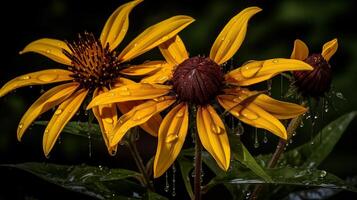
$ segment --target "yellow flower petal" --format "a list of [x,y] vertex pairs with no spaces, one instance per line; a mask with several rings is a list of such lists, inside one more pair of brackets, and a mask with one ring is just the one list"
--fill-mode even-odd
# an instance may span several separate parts
[[65,50],[69,52],[72,52],[69,48],[66,43],[60,40],[45,38],[43,38],[30,43],[19,53],[21,54],[29,52],[33,52],[38,53],[47,57],[59,63],[66,65],[71,65],[71,61],[68,57],[63,54],[63,50]]
[[111,90],[110,91],[99,95],[93,99],[92,100],[89,104],[87,108],[88,109],[103,104],[108,104],[122,102],[135,100],[139,100],[152,99],[157,97],[162,96],[170,92],[171,86],[160,85],[156,84],[142,83],[136,83],[132,84],[121,86]]
[[77,83],[66,83],[68,84],[63,84],[55,87],[46,92],[32,104],[30,108],[25,113],[20,121],[17,131],[17,138],[20,142],[23,135],[26,130],[37,117],[47,111],[61,103],[67,98],[78,88],[79,84]]
[[263,61],[251,61],[241,67],[231,71],[225,76],[226,82],[230,84],[241,86],[245,86],[250,85],[267,80],[282,72],[286,71],[307,70],[312,70],[313,68],[308,64],[302,61],[293,59],[288,59],[279,58],[275,59],[271,59]]
[[157,100],[149,100],[144,103],[139,105],[135,107],[129,112],[125,114],[120,117],[118,122],[113,130],[113,137],[111,141],[110,142],[110,146],[112,146],[117,145],[130,128],[140,125],[146,122],[153,116],[159,113],[171,105],[176,101],[174,97],[172,97],[166,96],[168,97],[163,97]]
[[88,92],[89,91],[87,91],[83,89],[79,91],[78,91],[67,99],[61,104],[59,106],[55,112],[53,116],[49,122],[45,130],[43,138],[43,148],[46,158],[53,147],[60,133],[63,129],[69,120],[70,120],[80,107]]
[[323,45],[322,54],[322,56],[326,59],[324,60],[329,61],[332,56],[336,53],[338,46],[338,41],[336,38],[328,42]]
[[188,105],[185,103],[180,103],[171,110],[165,117],[160,127],[158,139],[158,143],[154,163],[154,178],[161,176],[172,164],[176,159],[184,143],[188,128],[188,123],[189,116]]
[[230,148],[227,134],[223,123],[221,119],[216,112],[212,106],[208,105],[204,107],[200,106],[197,111],[197,125],[199,137],[201,141],[203,146],[213,157],[216,161],[220,168],[226,171],[228,170],[230,163]]
[[290,58],[293,59],[301,60],[305,60],[308,56],[309,54],[309,50],[306,44],[302,41],[298,39],[296,39],[294,43],[294,48]]
[[133,76],[140,76],[154,73],[161,69],[162,66],[166,64],[166,62],[164,61],[149,61],[139,65],[134,65],[124,69],[120,72],[123,74]]
[[111,85],[112,88],[115,88],[120,87],[124,85],[134,84],[137,83],[131,80],[126,78],[120,77],[121,78],[117,78],[116,81],[112,84]]
[[[117,146],[109,147],[109,142],[112,137],[112,130],[117,122],[117,117],[116,105],[114,104],[110,104],[106,105],[102,105],[92,108],[93,113],[97,120],[99,124],[102,133],[103,139],[107,147],[108,151],[110,155],[115,155],[117,150]],[[101,94],[108,91],[109,90],[105,87],[101,87],[103,88],[96,88],[93,94],[93,98],[100,94]]]
[[245,9],[238,14],[229,21],[221,32],[216,39],[211,49],[210,54],[210,58],[219,64],[222,64],[231,58],[237,51],[241,45],[245,37],[248,23],[249,19],[257,13],[262,10],[258,7],[250,7]]
[[129,44],[127,46],[121,53],[118,57],[120,61],[127,61],[132,59],[156,47],[174,36],[195,20],[188,16],[178,15],[180,16],[175,16],[154,25],[148,28],[138,36]]
[[161,69],[152,75],[150,75],[146,77],[141,80],[142,83],[155,83],[162,84],[166,82],[167,81],[172,79],[173,75],[174,66],[172,64],[168,63],[167,63],[161,67]]
[[276,100],[264,94],[260,94],[256,91],[249,91],[248,89],[237,88],[233,89],[224,90],[226,94],[230,94],[236,96],[236,98],[243,100],[256,95],[259,94],[258,96],[254,97],[251,102],[268,112],[275,117],[279,119],[287,119],[294,118],[306,112],[307,110],[306,108],[297,104],[286,102]]
[[[140,125],[141,128],[148,133],[155,137],[157,137],[159,128],[162,120],[160,114],[157,114],[152,117],[145,123]],[[145,102],[146,101],[137,100],[139,101],[130,101],[117,103],[117,105],[120,111],[124,114],[128,112],[133,108]]]
[[4,85],[0,90],[0,97],[1,97],[5,95],[9,92],[18,88],[33,85],[41,85],[59,82],[71,80],[74,79],[70,76],[72,72],[66,70],[58,69],[51,69],[49,70],[44,70],[27,74],[19,76],[11,80]]
[[125,35],[127,32],[129,25],[129,19],[128,17],[132,9],[137,5],[143,1],[141,0],[135,0],[121,6],[115,10],[112,14],[108,19],[104,27],[100,36],[100,40],[102,44],[104,47],[108,44],[109,44],[109,48],[111,51],[115,49],[120,43],[123,39]]
[[225,110],[230,112],[234,116],[243,122],[255,127],[265,129],[280,137],[280,138],[287,139],[287,133],[285,128],[281,122],[276,118],[258,106],[253,103],[238,105],[243,100],[232,95],[219,95],[217,99],[220,104]]
[[174,65],[177,65],[181,63],[185,60],[189,58],[189,56],[184,44],[181,39],[177,34],[176,36],[175,36],[159,46],[159,48],[163,56],[165,57],[166,61]]

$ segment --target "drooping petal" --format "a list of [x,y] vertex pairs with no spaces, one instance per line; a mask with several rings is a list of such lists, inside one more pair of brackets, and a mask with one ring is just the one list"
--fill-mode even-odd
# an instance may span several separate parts
[[149,61],[139,65],[134,65],[124,69],[120,72],[123,74],[133,76],[141,76],[150,74],[154,73],[158,71],[162,68],[162,66],[166,64],[166,62],[164,61]]
[[99,95],[93,99],[92,100],[89,104],[87,108],[88,109],[103,104],[108,104],[128,101],[139,100],[151,99],[162,96],[170,92],[171,87],[169,86],[155,84],[143,83],[136,83],[132,84],[121,86],[111,90],[110,91]]
[[200,106],[197,111],[197,128],[200,139],[204,148],[211,154],[216,161],[220,168],[226,171],[228,170],[230,163],[230,147],[227,134],[223,123],[221,119],[216,112],[212,106],[209,105],[205,106]]
[[294,48],[290,58],[293,59],[301,60],[305,60],[308,56],[309,54],[309,50],[307,46],[302,40],[296,39],[294,42]]
[[113,137],[110,142],[110,146],[112,146],[117,145],[130,128],[140,125],[146,122],[153,116],[159,113],[171,105],[176,101],[174,97],[172,97],[166,96],[168,97],[163,97],[156,100],[149,100],[144,103],[139,105],[135,107],[129,112],[125,114],[120,117],[118,122],[113,130]]
[[[140,127],[148,133],[155,137],[157,137],[160,125],[162,121],[160,114],[157,114],[152,117],[146,122],[145,123],[140,125]],[[117,105],[121,113],[122,112],[124,114],[128,112],[133,108],[145,102],[146,101],[137,100],[139,101],[130,101],[117,103]]]
[[162,54],[165,58],[167,62],[171,63],[173,65],[177,65],[181,63],[185,60],[189,58],[189,55],[181,38],[177,35],[175,36],[159,46],[159,48]]
[[245,86],[250,85],[267,80],[282,72],[286,71],[307,70],[312,70],[313,68],[308,64],[304,62],[299,60],[291,59],[278,58],[276,59],[271,59],[263,61],[251,61],[241,67],[238,68],[229,72],[225,77],[227,83],[240,86]]
[[122,61],[127,61],[132,59],[154,48],[176,35],[187,26],[192,23],[194,19],[188,16],[179,15],[170,18],[154,25],[148,28],[138,36],[130,43],[126,47],[121,53],[118,58]]
[[154,177],[156,178],[162,175],[172,164],[176,159],[184,143],[186,135],[187,135],[189,115],[188,106],[186,103],[180,103],[171,110],[165,117],[160,127],[158,139],[158,143],[154,163]]
[[[114,104],[106,104],[108,105],[103,105],[97,106],[92,108],[93,113],[97,120],[99,124],[102,133],[103,139],[108,149],[109,154],[111,155],[115,155],[117,150],[117,146],[109,147],[109,142],[112,137],[112,130],[117,122],[118,117],[117,114],[116,105]],[[109,90],[105,87],[101,87],[103,88],[96,88],[93,94],[93,98],[100,94],[101,94],[108,91]]]
[[167,81],[172,79],[173,75],[174,66],[172,65],[173,64],[167,63],[161,67],[161,69],[152,75],[150,75],[146,77],[141,80],[142,83],[153,83],[162,84],[166,82]]
[[44,70],[27,74],[19,76],[11,80],[4,85],[0,90],[0,97],[4,96],[5,95],[9,92],[18,88],[33,85],[41,85],[71,80],[74,79],[70,76],[72,72],[66,70],[58,69],[50,69],[48,70]]
[[287,133],[285,128],[281,122],[276,118],[272,115],[265,111],[261,108],[253,103],[245,104],[240,105],[239,103],[243,100],[232,95],[220,95],[216,98],[220,104],[225,110],[230,112],[234,116],[243,122],[255,127],[265,129],[280,137],[280,138],[287,139]]
[[43,137],[43,150],[46,158],[53,147],[60,133],[67,123],[70,120],[80,107],[88,92],[88,91],[83,89],[78,91],[65,100],[62,104],[59,105],[53,116],[49,122],[45,130]]
[[336,53],[338,46],[338,41],[336,38],[328,42],[323,45],[322,54],[322,55],[326,61],[329,61],[332,56]]
[[78,88],[79,84],[77,83],[66,83],[68,84],[63,84],[55,87],[51,89],[46,92],[32,104],[30,108],[25,113],[20,121],[17,131],[17,138],[20,142],[23,135],[26,130],[37,117],[47,111],[61,103],[67,98]]
[[237,51],[241,45],[244,40],[246,34],[248,22],[251,17],[262,10],[258,7],[250,7],[245,9],[238,14],[229,21],[218,36],[212,46],[210,53],[210,58],[219,64],[222,64],[231,58]]
[[110,50],[114,50],[120,43],[123,39],[127,32],[129,25],[129,15],[132,9],[137,5],[143,1],[144,0],[135,0],[121,6],[115,10],[112,14],[108,19],[104,27],[100,36],[100,40],[102,44],[104,47],[108,44],[109,44],[109,48]]
[[[287,119],[294,118],[306,112],[307,110],[306,108],[297,104],[286,102],[276,100],[267,95],[263,94],[259,94],[259,92],[255,91],[250,91],[247,89],[240,88],[236,88],[234,89],[229,89],[224,90],[226,94],[230,94],[236,96],[236,98],[240,98],[242,100],[252,97],[251,103],[253,103],[269,113],[275,117],[279,119]],[[254,98],[254,95],[258,95],[256,96]]]
[[63,55],[63,50],[65,50],[68,52],[72,52],[69,48],[66,43],[60,40],[45,38],[44,38],[32,42],[25,47],[20,53],[21,54],[29,52],[33,52],[38,53],[47,57],[59,63],[66,65],[71,65],[71,61],[64,53]]

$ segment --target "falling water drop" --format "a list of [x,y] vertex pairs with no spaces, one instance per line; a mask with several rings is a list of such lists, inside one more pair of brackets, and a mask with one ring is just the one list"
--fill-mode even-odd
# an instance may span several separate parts
[[304,127],[304,123],[302,119],[301,122],[299,126],[300,128]]
[[172,195],[171,193],[172,197],[174,197],[176,196],[176,168],[174,163],[172,166]]
[[325,170],[322,170],[319,175],[320,178],[322,178],[326,177],[327,173]]
[[260,144],[259,143],[258,136],[257,131],[258,133],[257,128],[255,128],[254,141],[254,148],[258,148]]
[[239,136],[243,135],[244,131],[244,128],[241,122],[239,121],[237,126],[236,135]]
[[268,95],[270,96],[271,95],[272,85],[272,79],[269,79],[267,82],[267,87]]
[[263,142],[264,143],[266,144],[268,141],[267,133],[268,132],[264,131],[264,135]]
[[165,184],[164,191],[167,192],[169,191],[169,185],[168,176],[168,172],[166,172],[165,175]]
[[87,133],[88,143],[88,155],[90,159],[92,155],[92,149],[91,136],[90,132]]
[[326,114],[329,110],[328,100],[327,102],[325,99],[324,103],[324,107],[323,108],[325,113],[326,111]]
[[59,144],[63,143],[62,142],[61,136],[58,136],[58,140],[57,138],[58,144]]
[[337,98],[344,100],[345,99],[344,96],[341,92],[337,92],[336,95]]

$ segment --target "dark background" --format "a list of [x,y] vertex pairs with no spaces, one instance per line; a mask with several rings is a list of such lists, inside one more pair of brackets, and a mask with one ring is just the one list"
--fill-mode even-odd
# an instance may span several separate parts
[[[344,95],[345,101],[332,96],[335,107],[325,114],[324,121],[320,120],[316,126],[321,127],[342,114],[357,109],[356,81],[357,73],[357,33],[354,28],[356,19],[356,3],[352,0],[336,0],[332,1],[320,0],[287,0],[283,1],[271,0],[252,1],[248,0],[220,0],[192,1],[188,0],[172,1],[153,1],[147,0],[135,8],[130,15],[129,31],[119,49],[123,49],[127,43],[147,27],[174,15],[183,14],[192,16],[197,20],[183,31],[181,35],[191,55],[208,55],[211,45],[228,20],[247,6],[260,6],[264,10],[252,18],[249,24],[246,38],[241,48],[234,57],[233,64],[239,66],[247,60],[280,57],[289,57],[292,50],[294,40],[298,37],[308,44],[311,52],[319,53],[324,43],[336,37],[339,39],[339,49],[331,61],[333,72],[333,90]],[[31,53],[19,56],[18,52],[30,42],[45,37],[67,40],[75,39],[76,35],[85,31],[93,32],[98,37],[108,17],[124,1],[95,1],[47,0],[49,1],[9,1],[3,8],[1,13],[2,25],[0,77],[0,85],[19,75],[43,69],[62,66],[42,56]],[[0,99],[0,163],[17,163],[34,161],[43,162],[53,162],[61,164],[84,164],[131,168],[134,163],[126,149],[120,148],[117,157],[110,157],[106,152],[105,146],[99,141],[89,141],[84,138],[63,134],[51,153],[50,158],[46,159],[42,152],[42,141],[43,127],[34,126],[26,132],[21,143],[16,140],[16,127],[21,117],[29,106],[40,96],[41,90],[49,87],[35,86],[31,88],[22,88]],[[58,199],[64,197],[82,199],[86,197],[44,182],[35,177],[19,171],[0,167],[0,199]],[[333,152],[320,168],[330,171],[343,178],[357,175],[356,148],[356,121],[355,119],[335,148]],[[153,138],[142,134],[139,147],[142,152],[147,152],[146,158],[153,154],[156,147]],[[263,144],[257,149],[251,148],[253,141],[246,139],[248,147],[256,154],[273,150],[277,138],[269,137],[269,144]],[[155,50],[134,61],[138,63],[149,59],[161,59],[159,51]],[[306,141],[310,137],[306,127],[294,140],[293,146]],[[280,97],[280,78],[273,79],[273,95]],[[354,194],[344,192],[334,198],[357,198]],[[180,195],[184,192],[182,188],[177,188],[181,192],[177,198],[188,198]],[[162,179],[155,183],[163,188]],[[40,119],[47,120],[49,116],[44,114]]]

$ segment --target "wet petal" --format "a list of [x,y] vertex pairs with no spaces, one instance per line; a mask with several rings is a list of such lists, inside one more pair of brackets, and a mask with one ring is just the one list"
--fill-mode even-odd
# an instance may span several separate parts
[[216,112],[212,106],[208,105],[204,107],[200,106],[197,111],[197,128],[199,136],[203,146],[213,157],[216,161],[220,168],[226,171],[228,170],[230,163],[230,148],[227,134],[223,123],[221,119]]
[[151,74],[156,72],[162,68],[162,66],[166,64],[166,62],[164,61],[149,61],[139,65],[133,65],[121,71],[122,74],[133,76],[139,76]]
[[0,90],[0,97],[4,96],[5,95],[9,92],[18,88],[33,85],[41,85],[71,80],[74,79],[70,76],[72,72],[66,70],[58,69],[51,69],[49,70],[44,70],[27,74],[19,76],[11,80],[4,85]]
[[142,83],[153,83],[162,84],[169,80],[171,80],[173,76],[173,71],[174,67],[172,64],[168,63],[166,63],[166,64],[162,66],[160,70],[152,75],[150,75],[146,77],[141,80]]
[[338,41],[336,38],[328,42],[323,45],[322,54],[322,56],[326,59],[324,60],[329,61],[332,56],[336,53],[338,46]]
[[[240,101],[249,98],[255,96],[256,97],[252,98],[251,102],[258,106],[269,113],[275,117],[279,119],[287,119],[294,118],[306,112],[307,110],[306,108],[297,104],[286,102],[276,100],[267,95],[263,94],[260,94],[256,91],[250,91],[247,89],[239,88],[235,88],[237,89],[233,89],[225,90],[225,93],[233,95],[237,98],[241,100],[237,100]],[[259,94],[260,95],[256,96],[255,95]]]
[[230,95],[219,95],[217,99],[220,104],[225,110],[230,112],[234,116],[243,122],[248,124],[254,127],[261,128],[265,129],[282,138],[287,140],[287,133],[285,128],[281,122],[277,118],[265,111],[254,103],[244,104],[239,104],[242,99],[237,98],[236,96]]
[[174,65],[177,65],[181,63],[185,60],[189,58],[189,56],[184,44],[180,37],[177,35],[175,36],[159,46],[159,48],[163,56],[165,57],[166,61]]
[[261,11],[261,9],[257,7],[250,7],[245,9],[238,14],[229,21],[221,32],[216,39],[211,49],[210,54],[210,58],[219,64],[222,64],[231,58],[237,51],[241,45],[244,40],[246,33],[249,19],[257,13]]
[[38,53],[47,57],[59,63],[66,65],[71,65],[71,61],[68,57],[63,54],[63,50],[65,50],[69,52],[71,52],[66,43],[60,40],[45,38],[44,39],[40,39],[33,42],[32,42],[25,47],[20,53],[21,54],[29,52],[33,52]]
[[46,158],[53,147],[60,133],[63,129],[69,120],[70,120],[80,107],[88,92],[88,91],[82,89],[82,90],[78,91],[74,94],[72,95],[61,104],[59,106],[55,112],[53,116],[49,122],[45,130],[43,138],[43,150]]
[[306,44],[302,41],[298,39],[296,39],[294,43],[294,48],[290,58],[293,59],[301,60],[305,60],[308,56],[309,54],[309,50]]
[[188,128],[188,123],[189,116],[188,105],[185,103],[180,103],[171,110],[165,117],[160,127],[158,139],[158,143],[154,163],[154,177],[156,178],[162,175],[172,164],[176,159],[184,143]]
[[271,59],[263,61],[251,61],[241,67],[231,71],[225,76],[226,82],[230,84],[241,86],[245,86],[250,85],[264,81],[269,79],[277,75],[282,72],[286,71],[307,70],[312,70],[313,68],[308,64],[302,61],[293,59],[288,59],[279,58],[275,59]]
[[138,36],[129,44],[127,46],[121,53],[118,58],[122,61],[127,61],[132,59],[154,48],[176,35],[187,26],[192,23],[194,19],[188,16],[179,15],[170,18],[154,25],[148,28]]
[[79,84],[77,83],[66,83],[68,84],[63,84],[55,87],[51,89],[46,92],[32,104],[30,108],[25,113],[20,121],[17,131],[17,139],[20,141],[23,135],[26,130],[37,117],[47,111],[61,103],[66,99],[78,88]]
[[[115,155],[117,150],[117,146],[109,147],[109,142],[112,137],[112,130],[117,122],[117,116],[116,105],[114,104],[106,104],[108,105],[103,105],[97,106],[92,108],[93,113],[97,120],[99,124],[102,133],[103,139],[108,149],[109,154],[111,155]],[[108,91],[109,90],[105,87],[101,87],[103,88],[96,88],[93,94],[93,98],[100,94],[101,94]]]
[[126,78],[120,77],[121,78],[116,79],[114,83],[110,85],[113,87],[111,88],[115,88],[120,87],[126,85],[133,84],[137,83],[131,80]]
[[136,100],[140,100],[151,99],[162,96],[170,92],[171,87],[169,86],[155,84],[143,83],[135,83],[133,84],[132,84],[121,86],[111,90],[110,91],[99,95],[93,99],[92,100],[89,104],[87,108],[88,109],[103,104],[108,104],[129,101]]
[[127,32],[129,25],[129,17],[128,17],[132,9],[137,5],[143,1],[141,0],[135,0],[121,6],[114,11],[107,21],[104,27],[100,36],[100,40],[102,44],[105,48],[108,42],[110,50],[114,50],[120,43],[123,39]]
[[[160,125],[162,121],[160,114],[157,114],[152,117],[145,123],[140,125],[140,127],[148,133],[155,137],[157,137]],[[142,101],[138,100],[140,101],[130,101],[117,103],[117,105],[120,111],[124,114],[128,112],[133,108],[145,102],[146,101]]]
[[135,107],[129,112],[125,114],[120,117],[118,122],[113,130],[113,137],[111,141],[110,142],[110,146],[112,146],[117,145],[130,128],[140,125],[146,122],[153,116],[159,113],[171,105],[176,101],[174,97],[172,97],[166,96],[168,97],[163,97],[157,100],[149,100]]

